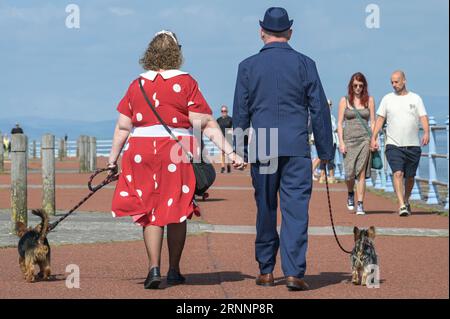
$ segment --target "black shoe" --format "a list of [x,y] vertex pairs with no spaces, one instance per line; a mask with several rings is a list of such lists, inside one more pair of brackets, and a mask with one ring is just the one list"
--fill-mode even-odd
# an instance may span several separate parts
[[222,167],[220,172],[223,173],[225,172],[225,168],[223,167]]
[[161,282],[161,276],[159,267],[155,267],[150,270],[146,279],[144,283],[144,288],[147,289],[158,289],[159,285]]
[[227,165],[227,173],[231,173],[231,166],[229,165]]
[[168,273],[167,274],[167,284],[170,285],[177,285],[184,284],[186,280],[184,276],[181,275],[181,273],[173,269],[169,269]]

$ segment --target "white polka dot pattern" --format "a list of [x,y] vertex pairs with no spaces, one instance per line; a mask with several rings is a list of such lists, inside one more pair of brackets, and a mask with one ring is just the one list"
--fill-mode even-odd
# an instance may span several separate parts
[[135,154],[134,161],[137,163],[141,163],[142,159],[141,155],[137,154],[136,156]]
[[168,171],[173,173],[174,172],[175,172],[177,168],[175,164],[171,163],[173,164],[169,164],[168,167]]
[[181,92],[181,86],[178,84],[174,84],[173,87],[174,92],[179,93]]

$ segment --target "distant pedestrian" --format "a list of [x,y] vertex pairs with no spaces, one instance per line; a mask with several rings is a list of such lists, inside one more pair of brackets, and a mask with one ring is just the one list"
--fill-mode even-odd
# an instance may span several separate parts
[[[217,117],[217,122],[219,125],[221,129],[224,136],[231,145],[232,143],[232,133],[230,135],[230,129],[232,132],[233,123],[232,124],[232,119],[233,118],[228,115],[228,107],[224,105],[221,108],[221,115],[218,119]],[[225,173],[225,165],[226,157],[224,152],[221,152],[221,173]],[[231,173],[231,166],[229,162],[228,162],[226,166],[227,166],[227,173]]]
[[11,130],[11,134],[22,134],[24,133],[22,128],[20,127],[19,123],[16,123],[15,127]]
[[11,143],[9,138],[7,134],[4,134],[3,136],[2,145],[3,143],[3,148],[5,153],[5,157],[8,158],[11,151]]
[[338,142],[337,125],[336,120],[332,113],[331,114],[332,100],[327,100],[328,104],[330,108],[331,121],[333,134],[333,158],[327,163],[321,162],[320,165],[320,176],[319,183],[325,183],[325,165],[329,174],[328,181],[328,182],[332,184],[332,183],[336,183],[335,174],[335,165],[334,158],[337,146],[338,146]]
[[[429,142],[429,123],[427,113],[421,97],[417,94],[407,90],[406,85],[406,77],[404,71],[395,71],[391,77],[391,82],[394,92],[388,94],[383,97],[377,112],[378,116],[371,143],[372,148],[378,149],[377,136],[385,121],[387,122],[386,133],[386,156],[394,177],[394,188],[398,199],[400,216],[407,216],[411,215],[411,207],[409,201],[421,155],[421,146],[426,146]],[[419,139],[419,121],[421,124],[424,132],[421,141]]]
[[365,215],[363,204],[365,195],[366,179],[371,176],[371,165],[369,165],[371,156],[370,147],[370,136],[373,130],[375,119],[375,112],[374,99],[369,94],[367,81],[364,75],[360,72],[353,74],[348,84],[348,95],[341,98],[339,106],[338,125],[339,146],[340,150],[344,157],[344,161],[345,177],[348,191],[347,206],[348,210],[353,211],[355,208],[355,199],[354,192],[355,180],[357,180],[357,196],[356,215]]

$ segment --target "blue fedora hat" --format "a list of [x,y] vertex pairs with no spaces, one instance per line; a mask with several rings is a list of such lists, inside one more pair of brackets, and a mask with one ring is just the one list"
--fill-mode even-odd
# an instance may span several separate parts
[[266,30],[274,32],[281,32],[290,29],[293,23],[293,20],[289,20],[288,12],[283,8],[279,7],[272,7],[267,9],[265,13],[264,20],[259,22],[261,27]]

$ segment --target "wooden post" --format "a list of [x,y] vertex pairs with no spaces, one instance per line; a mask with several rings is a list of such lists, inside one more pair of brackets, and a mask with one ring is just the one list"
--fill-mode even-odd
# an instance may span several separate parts
[[37,158],[36,145],[36,140],[33,140],[32,143],[32,158],[35,159]]
[[0,145],[0,173],[4,171],[4,151],[3,147],[4,147],[3,141],[3,137],[0,130],[1,147]]
[[65,158],[69,157],[68,156],[68,140],[67,142],[64,138],[63,140],[64,149],[64,153],[63,153]]
[[89,145],[90,143],[89,152],[90,156],[89,165],[90,165],[89,168],[91,172],[93,172],[95,171],[97,166],[96,155],[97,151],[96,144],[96,137],[91,137],[93,136],[89,137]]
[[58,156],[59,160],[62,161],[64,157],[64,141],[62,137],[59,141]]
[[80,173],[84,173],[86,170],[85,156],[84,137],[85,136],[81,135],[78,140],[79,166],[79,171]]
[[85,172],[89,172],[90,165],[89,150],[90,146],[89,141],[89,136],[83,136],[84,157],[84,160]]
[[77,139],[76,150],[76,157],[79,158],[80,156],[80,152],[79,152],[80,150],[81,136]]
[[21,222],[27,225],[27,147],[28,141],[26,135],[22,134],[12,134],[11,141],[11,200],[12,226],[11,228],[13,233],[17,233],[16,222]]
[[42,201],[42,207],[48,215],[55,215],[55,139],[54,135],[47,134],[42,137],[41,147],[42,149],[42,178],[43,182]]

